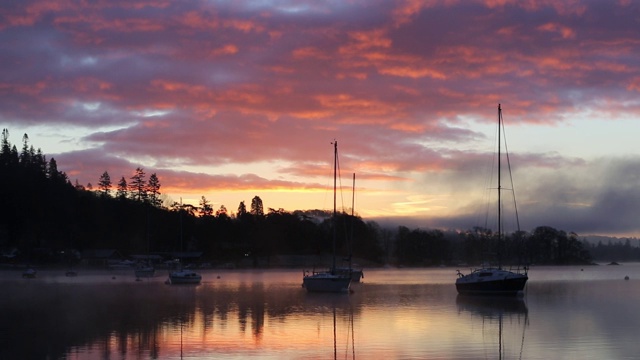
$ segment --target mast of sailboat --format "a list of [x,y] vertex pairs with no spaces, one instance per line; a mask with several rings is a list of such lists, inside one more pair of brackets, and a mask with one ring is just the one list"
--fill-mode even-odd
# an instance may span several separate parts
[[501,263],[500,248],[502,240],[502,234],[501,209],[501,138],[502,122],[501,103],[498,106],[498,245],[497,249],[498,263],[498,268],[501,268]]
[[498,108],[498,241],[500,241],[502,236],[501,210],[501,131],[502,121],[501,106],[499,103]]
[[338,159],[337,140],[334,140],[334,174],[333,197],[333,214],[332,221],[333,233],[332,235],[333,239],[332,243],[333,251],[333,258],[331,274],[335,274],[336,264],[336,220],[336,204],[337,198],[336,200],[337,184],[337,163]]
[[354,172],[353,174],[352,191],[352,196],[351,219],[351,232],[348,246],[349,252],[349,258],[348,256],[349,262],[349,268],[351,272],[352,266],[352,262],[353,242],[353,238],[355,223],[354,213],[355,201],[355,178],[356,176]]

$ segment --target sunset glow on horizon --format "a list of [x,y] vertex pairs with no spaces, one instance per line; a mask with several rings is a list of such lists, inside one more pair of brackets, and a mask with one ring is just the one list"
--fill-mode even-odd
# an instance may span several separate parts
[[486,205],[485,192],[494,149],[498,104],[502,105],[522,228],[528,231],[543,224],[575,233],[640,237],[640,87],[640,1],[551,0],[317,1],[105,1],[85,2],[55,1],[7,1],[0,6],[0,127],[9,129],[11,143],[20,149],[23,134],[75,182],[96,185],[105,170],[115,185],[122,176],[129,180],[138,166],[159,176],[162,195],[197,206],[203,195],[218,209],[223,204],[230,212],[259,195],[266,209],[302,210],[331,208],[333,141],[339,142],[341,184],[340,207],[351,208],[351,175],[356,174],[355,212],[364,218],[402,225],[452,229],[471,229]]

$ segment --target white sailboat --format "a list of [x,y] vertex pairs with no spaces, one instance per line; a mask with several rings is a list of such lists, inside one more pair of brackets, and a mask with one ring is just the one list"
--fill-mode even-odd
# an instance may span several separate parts
[[[507,270],[502,268],[501,263],[494,267],[488,266],[474,270],[470,273],[465,275],[458,270],[458,277],[455,282],[458,293],[465,295],[515,295],[523,290],[528,279],[527,268],[523,267]],[[500,135],[503,129],[502,111],[499,103],[498,108],[498,181],[497,189],[498,193],[498,243],[501,244],[503,233],[502,228],[501,207],[502,209],[501,190],[501,139]]]
[[306,271],[303,276],[303,285],[307,290],[309,292],[329,292],[333,293],[348,292],[351,281],[351,274],[347,274],[337,271],[336,264],[336,202],[337,180],[337,164],[338,158],[337,141],[334,141],[334,185],[333,190],[334,194],[333,199],[333,214],[332,218],[333,236],[333,258],[332,267],[328,271],[307,273]]
[[[200,284],[202,279],[202,275],[191,270],[184,268],[180,259],[176,260],[175,264],[177,268],[170,272],[168,282],[173,285],[190,284]],[[182,251],[183,243],[183,232],[182,213],[183,209],[182,200],[181,198],[180,221],[180,251]]]

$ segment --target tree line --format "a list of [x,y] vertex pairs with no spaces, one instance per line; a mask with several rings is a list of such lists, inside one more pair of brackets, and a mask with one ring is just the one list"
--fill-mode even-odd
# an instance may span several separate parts
[[9,130],[3,129],[0,147],[0,195],[4,203],[0,210],[0,249],[16,248],[30,261],[59,261],[61,250],[116,249],[125,254],[162,253],[181,251],[197,251],[203,254],[201,260],[214,263],[237,263],[250,261],[253,265],[277,265],[275,258],[279,255],[304,255],[311,259],[332,253],[332,226],[336,227],[336,248],[339,255],[361,259],[369,263],[414,266],[452,265],[465,264],[474,265],[496,259],[505,264],[566,264],[587,263],[591,261],[590,248],[574,233],[541,226],[532,231],[499,236],[487,229],[475,228],[465,231],[410,229],[406,227],[384,228],[375,222],[341,212],[333,219],[331,212],[320,210],[304,210],[288,211],[265,207],[259,196],[254,196],[248,208],[242,200],[234,213],[222,205],[216,210],[205,196],[201,197],[198,205],[175,203],[166,205],[161,202],[160,180],[154,172],[147,180],[143,167],[138,167],[128,181],[123,175],[114,187],[107,170],[99,176],[96,189],[91,185],[72,184],[65,173],[58,170],[54,159],[47,160],[40,149],[35,150],[28,142],[28,136],[24,134],[21,152],[9,142]]

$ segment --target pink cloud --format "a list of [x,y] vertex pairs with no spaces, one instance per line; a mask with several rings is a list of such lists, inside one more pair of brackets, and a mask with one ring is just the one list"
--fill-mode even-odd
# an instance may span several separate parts
[[[155,1],[135,2],[119,1],[75,2],[10,2],[0,13],[0,124],[4,126],[40,125],[81,130],[88,135],[78,140],[88,150],[59,154],[73,176],[94,182],[109,165],[117,174],[141,165],[165,173],[165,189],[248,189],[312,188],[320,174],[317,165],[326,163],[325,145],[334,138],[345,144],[344,166],[361,171],[363,180],[416,187],[416,174],[468,174],[482,153],[465,148],[483,137],[471,124],[494,122],[496,103],[503,103],[513,121],[530,126],[548,126],[563,122],[584,109],[600,113],[614,107],[620,116],[638,116],[637,95],[640,90],[638,57],[640,49],[632,3],[569,1],[436,1],[304,3],[292,12],[286,5],[237,1],[225,3]],[[185,167],[220,167],[274,162],[272,179],[256,172],[199,174]],[[520,159],[533,169],[546,169],[554,163],[575,164],[572,159],[550,158],[543,154],[528,154]]]

